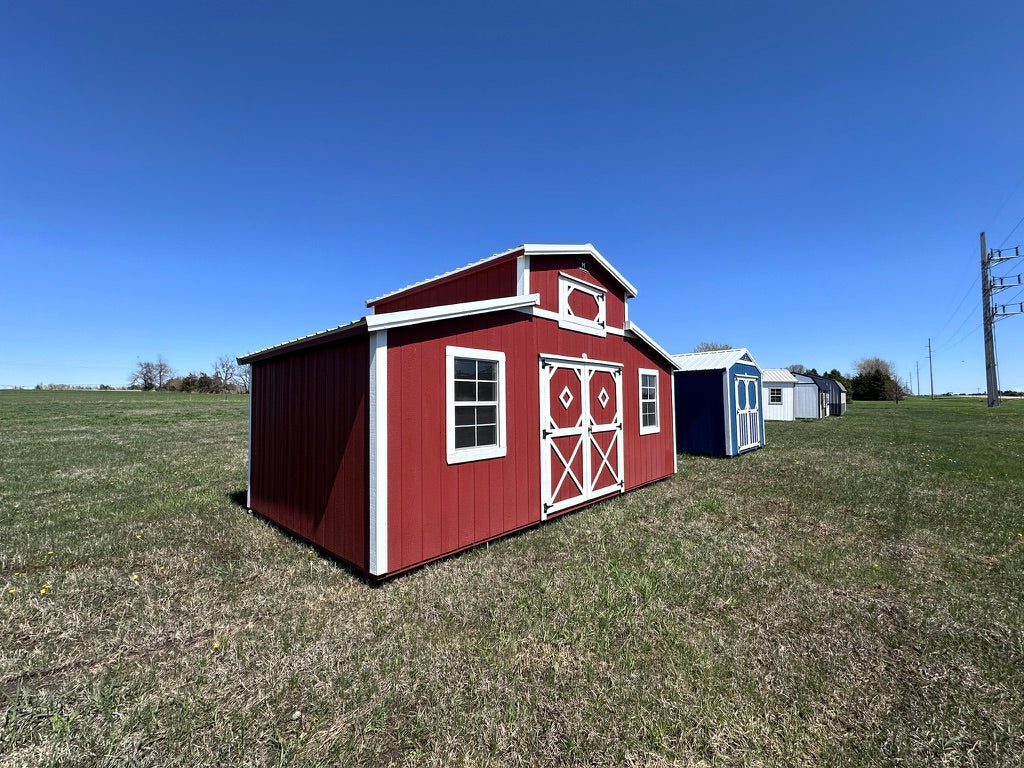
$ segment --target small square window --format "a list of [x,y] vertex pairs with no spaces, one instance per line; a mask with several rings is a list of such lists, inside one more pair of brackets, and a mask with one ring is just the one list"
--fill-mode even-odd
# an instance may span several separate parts
[[505,456],[505,400],[504,353],[453,347],[448,347],[446,351],[447,383],[447,456],[449,464]]
[[769,404],[782,404],[782,388],[769,388]]

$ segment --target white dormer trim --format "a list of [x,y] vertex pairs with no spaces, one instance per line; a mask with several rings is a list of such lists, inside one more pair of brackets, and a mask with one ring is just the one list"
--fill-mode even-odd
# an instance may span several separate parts
[[[603,288],[561,272],[559,272],[558,281],[559,298],[558,323],[560,328],[576,331],[602,337],[607,335],[607,321],[606,292]],[[570,297],[574,292],[585,293],[593,298],[597,308],[597,315],[593,318],[588,318],[575,315],[571,310]]]

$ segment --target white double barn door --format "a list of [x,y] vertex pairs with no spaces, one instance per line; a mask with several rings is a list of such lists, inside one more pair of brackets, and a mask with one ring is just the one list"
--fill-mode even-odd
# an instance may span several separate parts
[[558,356],[542,356],[540,362],[541,471],[542,519],[559,511],[611,493],[624,491],[622,395],[622,364]]

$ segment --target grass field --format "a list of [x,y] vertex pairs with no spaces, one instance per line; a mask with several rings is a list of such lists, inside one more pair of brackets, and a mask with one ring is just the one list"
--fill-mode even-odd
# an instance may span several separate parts
[[676,477],[374,587],[238,506],[246,475],[246,399],[239,397],[107,393],[0,392],[0,765],[648,765],[853,766],[1020,765],[1024,754],[1024,401],[990,410],[978,399],[852,405],[847,417],[819,422],[769,423],[767,448],[733,460],[681,457]]

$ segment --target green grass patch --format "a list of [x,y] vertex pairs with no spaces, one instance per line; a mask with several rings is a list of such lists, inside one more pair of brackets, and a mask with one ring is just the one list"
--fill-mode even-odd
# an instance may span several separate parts
[[732,460],[681,457],[676,477],[373,587],[237,505],[246,477],[247,402],[244,397],[139,393],[1,392],[0,414],[0,765],[752,765],[1019,765],[1024,749],[1024,580],[1024,403],[1015,400],[994,411],[971,399],[852,405],[846,417],[818,422],[769,423],[766,448]]

